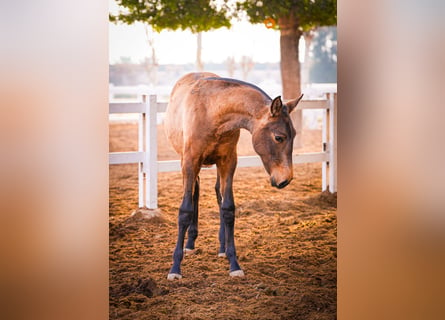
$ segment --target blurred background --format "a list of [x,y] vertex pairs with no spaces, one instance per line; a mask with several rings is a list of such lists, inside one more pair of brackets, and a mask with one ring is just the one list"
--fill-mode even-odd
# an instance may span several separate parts
[[[108,116],[109,68],[131,55],[124,53],[109,58],[109,1],[86,1],[66,2],[47,0],[43,1],[2,2],[0,13],[1,58],[0,91],[2,98],[0,112],[1,164],[0,169],[1,257],[0,261],[1,317],[7,319],[106,319],[108,314]],[[338,56],[339,108],[338,319],[444,319],[443,299],[445,259],[443,180],[443,86],[445,79],[444,2],[439,0],[421,1],[363,1],[341,0],[339,4],[338,38],[341,44]],[[256,49],[253,58],[256,64],[267,63],[258,57]],[[218,60],[204,59],[204,63],[222,63],[227,57]],[[139,64],[146,58],[132,58],[131,64]],[[194,54],[184,62],[195,64]],[[206,48],[206,37],[203,33],[202,46]],[[173,48],[182,53],[183,47]],[[158,60],[160,64],[173,62]],[[277,57],[269,63],[278,63]]]

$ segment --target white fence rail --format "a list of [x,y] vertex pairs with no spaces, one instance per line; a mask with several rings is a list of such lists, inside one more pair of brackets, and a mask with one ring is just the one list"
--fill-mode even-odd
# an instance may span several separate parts
[[[138,163],[139,207],[146,207],[150,209],[158,208],[157,195],[157,178],[158,172],[170,172],[181,171],[180,160],[157,161],[157,113],[165,112],[168,103],[158,103],[156,95],[142,95],[142,102],[114,103],[109,103],[109,113],[135,113],[139,114],[138,133],[138,152],[117,152],[109,153],[109,165],[119,164]],[[293,155],[293,163],[297,164],[306,163],[322,162],[322,191],[329,189],[330,193],[337,191],[336,165],[337,161],[337,139],[336,135],[337,117],[337,93],[327,93],[325,99],[303,100],[298,104],[298,109],[323,109],[322,152],[297,154]],[[238,167],[253,167],[262,165],[261,159],[257,156],[243,156],[238,158]]]

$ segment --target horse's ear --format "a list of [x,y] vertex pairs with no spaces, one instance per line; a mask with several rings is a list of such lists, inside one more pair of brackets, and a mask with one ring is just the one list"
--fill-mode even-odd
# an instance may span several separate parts
[[290,113],[295,109],[295,108],[301,99],[302,99],[303,95],[302,93],[300,96],[300,97],[293,100],[288,101],[285,105],[287,106],[289,114]]
[[270,109],[270,113],[272,117],[278,116],[281,113],[283,105],[281,98],[281,96],[277,96],[279,97],[274,98],[271,104]]

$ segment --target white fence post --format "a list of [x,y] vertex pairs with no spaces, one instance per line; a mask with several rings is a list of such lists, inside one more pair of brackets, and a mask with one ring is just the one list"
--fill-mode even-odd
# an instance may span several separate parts
[[158,206],[157,198],[158,190],[157,186],[158,166],[157,160],[158,156],[157,143],[157,99],[156,95],[150,95],[149,98],[148,113],[149,111],[148,120],[146,123],[145,136],[146,147],[145,148],[147,162],[144,170],[146,175],[146,196],[146,206],[150,209],[156,209]]
[[328,93],[328,99],[330,108],[329,109],[329,191],[333,193],[337,191],[337,137],[336,133],[337,125],[337,93]]
[[[138,162],[138,183],[139,187],[138,198],[138,207],[145,207],[145,200],[144,195],[145,185],[144,162]],[[141,112],[143,113],[139,113],[138,128],[138,152],[141,152],[143,155],[143,161],[145,161],[145,151],[144,130],[146,123],[146,113]],[[142,96],[143,103],[146,103],[146,97]]]
[[146,107],[145,113],[141,113],[141,118],[139,125],[139,151],[143,151],[143,161],[139,165],[139,207],[146,207],[149,209],[155,209],[158,207],[157,198],[157,173],[158,175],[157,165],[157,103],[155,95],[150,95],[148,100],[146,94],[141,97]]
[[[328,139],[328,117],[327,117],[329,109],[323,109],[322,116],[322,151],[325,152],[329,152]],[[322,165],[322,192],[326,190],[327,190],[327,178],[328,162],[323,160]]]

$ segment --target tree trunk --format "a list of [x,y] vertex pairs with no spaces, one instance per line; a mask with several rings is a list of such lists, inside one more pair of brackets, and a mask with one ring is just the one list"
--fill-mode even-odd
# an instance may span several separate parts
[[201,72],[202,70],[203,72],[203,66],[201,57],[202,47],[202,34],[203,33],[199,32],[197,34],[197,53],[196,58],[197,70]]
[[[301,93],[300,73],[299,50],[299,40],[302,34],[298,27],[298,22],[294,15],[288,15],[290,16],[278,18],[278,23],[280,30],[280,43],[281,61],[280,65],[283,91],[283,99],[288,100],[298,97]],[[302,146],[301,140],[302,126],[302,110],[296,110],[292,112],[291,118],[297,133],[294,143],[297,148]]]

